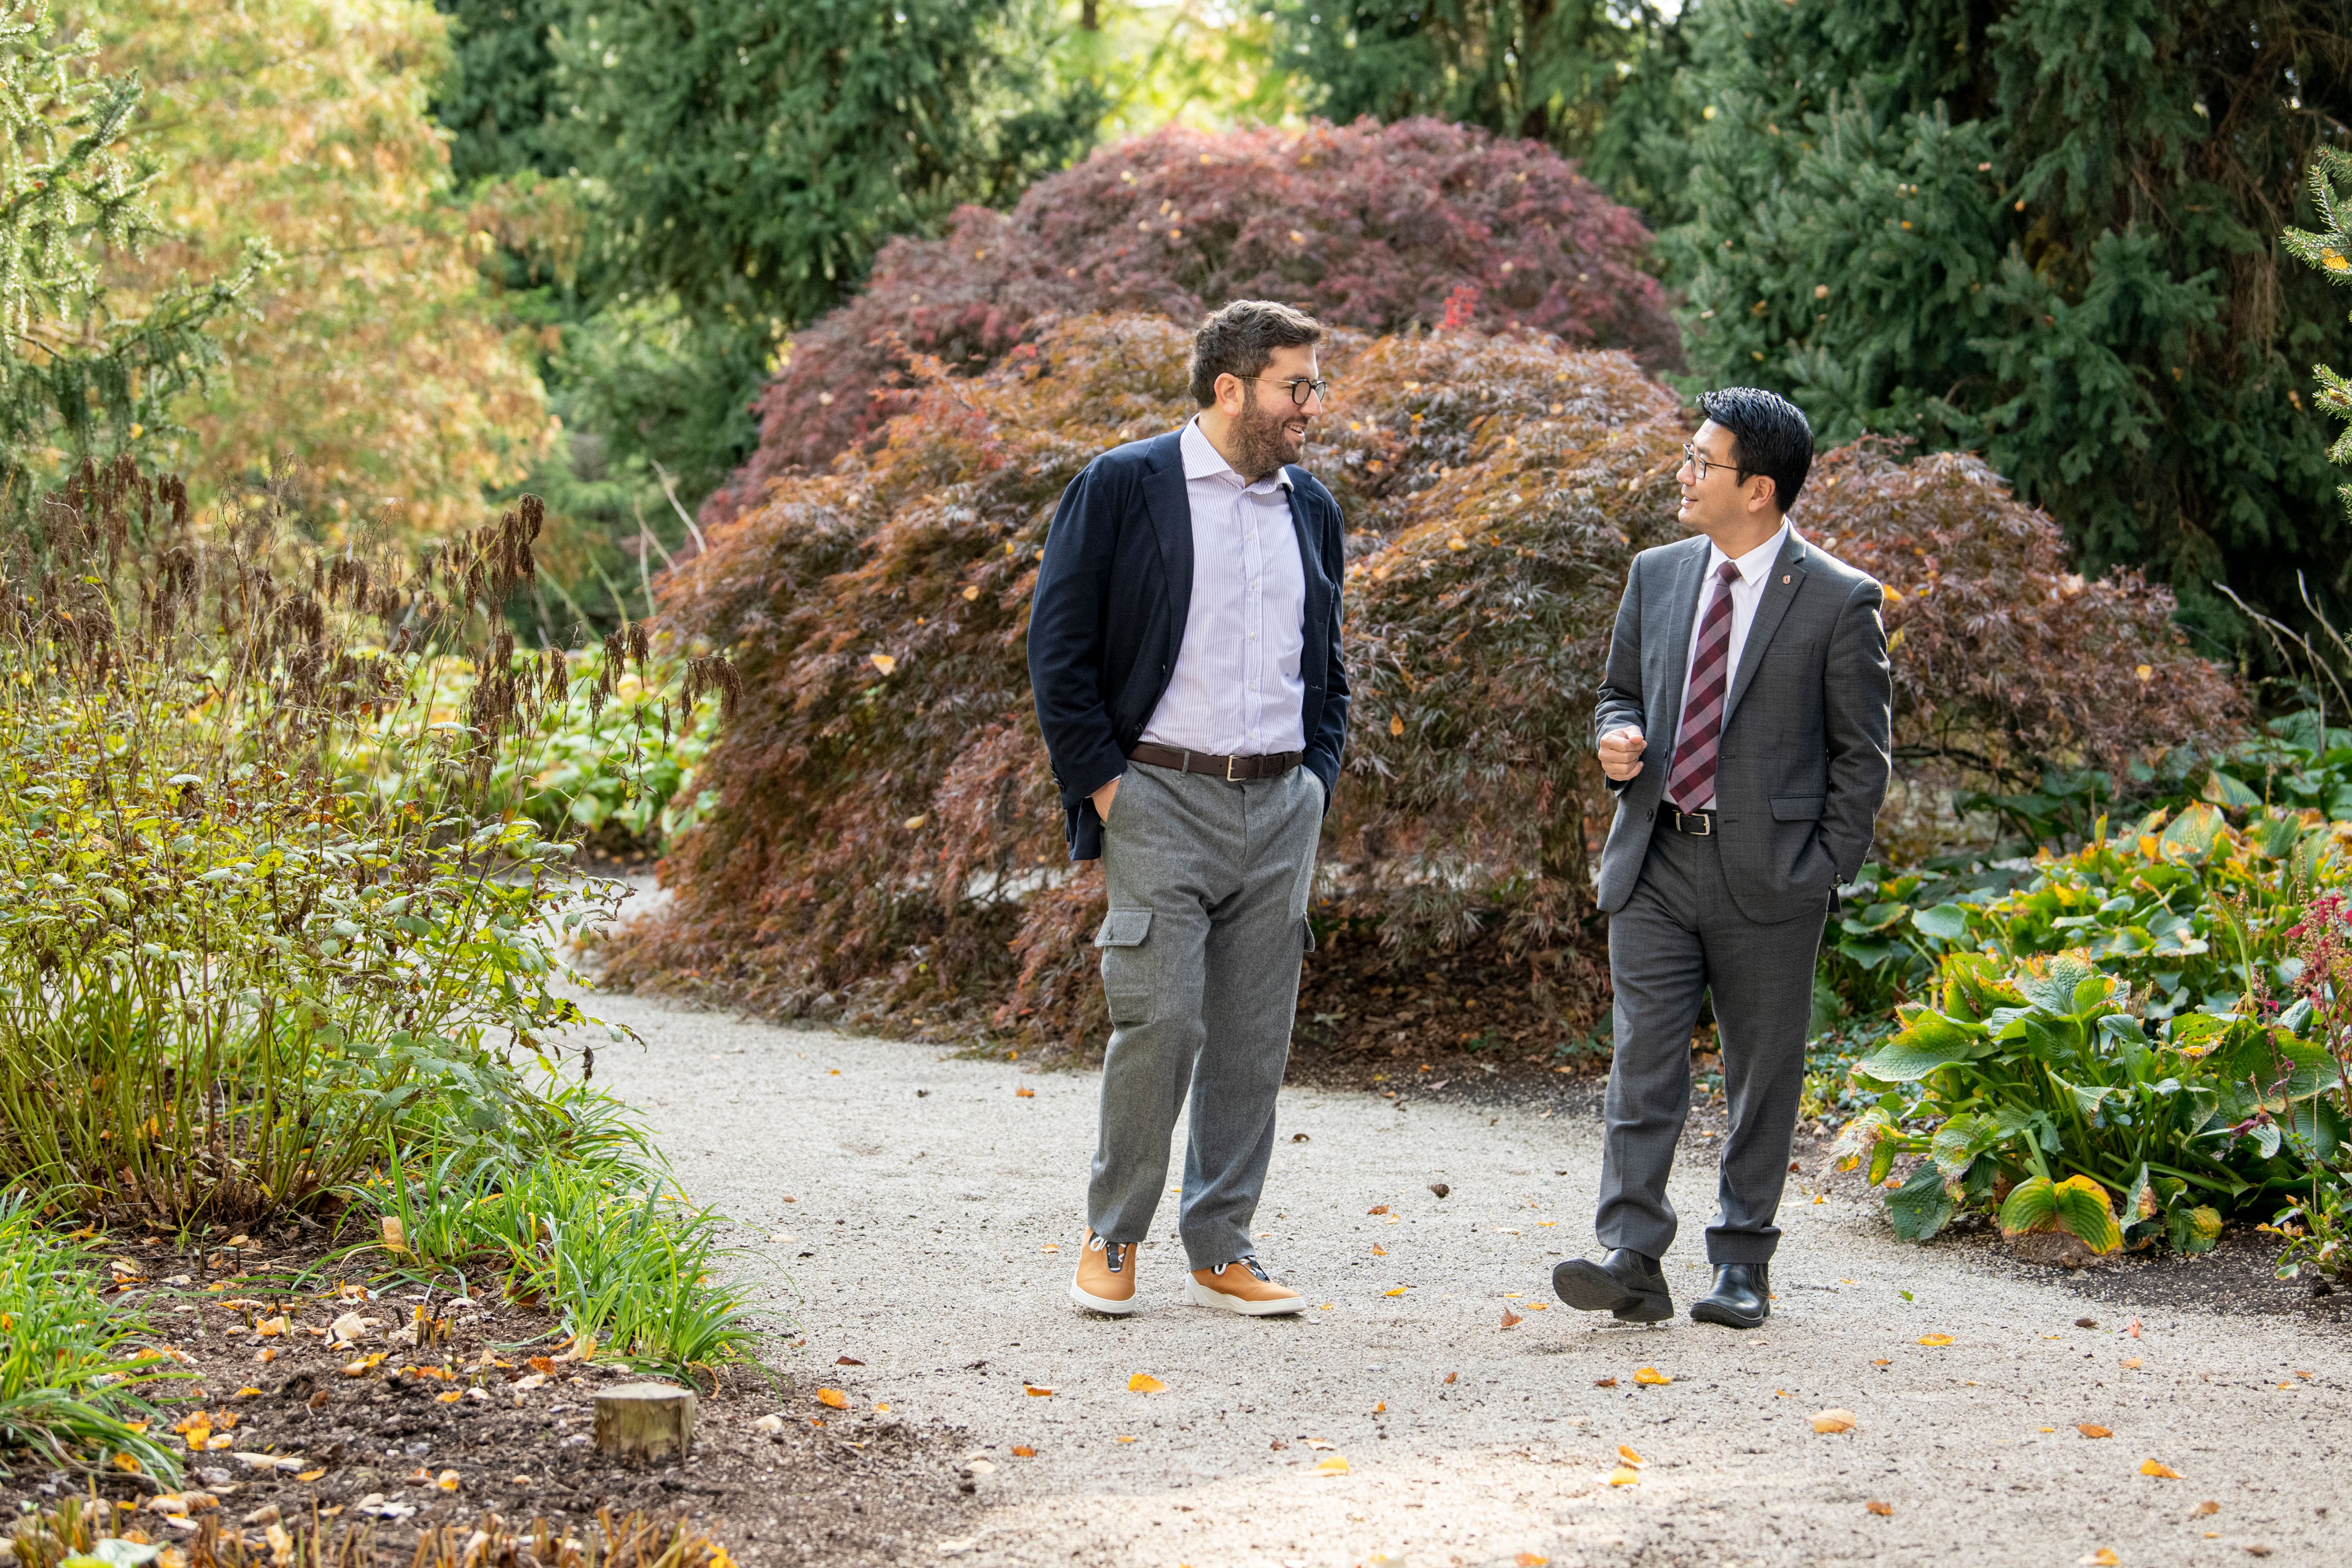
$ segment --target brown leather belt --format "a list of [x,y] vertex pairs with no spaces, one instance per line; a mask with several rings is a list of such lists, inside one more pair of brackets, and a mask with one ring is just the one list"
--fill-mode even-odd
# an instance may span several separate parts
[[1146,742],[1140,743],[1128,752],[1129,760],[1190,773],[1211,775],[1233,782],[1279,777],[1300,764],[1304,753],[1295,752],[1255,756],[1226,756],[1185,751]]
[[1687,813],[1679,811],[1668,805],[1662,804],[1656,813],[1659,825],[1687,836],[1707,837],[1716,836],[1716,810],[1710,809]]

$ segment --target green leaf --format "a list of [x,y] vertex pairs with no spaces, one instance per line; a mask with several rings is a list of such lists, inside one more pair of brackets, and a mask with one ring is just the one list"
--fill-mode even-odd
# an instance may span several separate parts
[[2054,1185],[2052,1198],[2057,1227],[2082,1239],[2096,1252],[2108,1254],[2120,1248],[2123,1239],[2105,1189],[2091,1178],[2076,1174]]
[[1974,1061],[1974,1054],[1944,1048],[1907,1046],[1898,1041],[1890,1041],[1853,1068],[1854,1074],[1885,1083],[1916,1082],[1939,1068]]
[[1955,1209],[1947,1190],[1944,1176],[1933,1161],[1923,1163],[1899,1189],[1887,1194],[1885,1204],[1890,1221],[1899,1238],[1916,1242],[1925,1241],[1945,1227]]
[[2200,799],[2228,809],[2241,809],[2260,805],[2262,796],[2233,776],[2216,769],[2210,773],[2200,794]]
[[1966,936],[1969,910],[1958,903],[1944,902],[1932,907],[1914,911],[1911,918],[1914,927],[1928,936],[1946,942],[1958,942]]
[[2018,1184],[1999,1210],[1998,1222],[2004,1236],[2012,1237],[2041,1228],[2051,1221],[2056,1211],[2053,1184],[2047,1177],[2036,1176]]

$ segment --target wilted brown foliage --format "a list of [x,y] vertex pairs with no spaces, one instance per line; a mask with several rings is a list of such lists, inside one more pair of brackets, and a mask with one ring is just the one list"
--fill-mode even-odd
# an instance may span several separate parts
[[2248,715],[2244,694],[2227,671],[2196,654],[2172,622],[2173,594],[2127,568],[2091,581],[2071,570],[2063,537],[2047,514],[2016,500],[2003,479],[1978,458],[1948,452],[1899,463],[1890,445],[1864,444],[1826,455],[1798,508],[1808,537],[1881,580],[1887,591],[1885,616],[1893,649],[1898,764],[1913,775],[1995,788],[2030,787],[2051,763],[2105,768],[2117,775],[2177,746],[2212,748],[2238,736]]
[[[1026,683],[1023,636],[1038,551],[1061,489],[1099,451],[1180,424],[1188,333],[1160,319],[1096,316],[1063,321],[988,376],[929,379],[877,450],[848,453],[828,473],[791,475],[663,585],[665,610],[680,632],[731,652],[744,674],[740,710],[701,773],[723,801],[664,866],[677,899],[665,919],[624,930],[607,954],[611,980],[706,992],[765,1011],[888,1016],[898,1026],[953,1019],[1074,1044],[1099,1031],[1089,937],[1103,901],[1097,870],[1069,866]],[[1307,458],[1344,507],[1350,527],[1346,615],[1353,720],[1344,776],[1327,834],[1319,920],[1402,954],[1478,940],[1544,1004],[1580,1017],[1599,999],[1587,857],[1610,808],[1588,745],[1592,696],[1630,556],[1675,537],[1674,471],[1685,429],[1676,399],[1620,353],[1574,353],[1542,339],[1459,331],[1330,343],[1334,397]],[[1904,466],[1875,451],[1830,454],[1797,519],[1809,535],[1903,587],[1896,661],[1909,756],[1995,744],[2003,759],[2096,752],[2129,733],[2177,742],[2227,726],[2227,681],[2172,643],[2163,598],[2129,579],[2084,585],[2065,576],[2056,531],[1969,459],[1944,457]],[[2078,667],[2124,658],[2119,677]]]

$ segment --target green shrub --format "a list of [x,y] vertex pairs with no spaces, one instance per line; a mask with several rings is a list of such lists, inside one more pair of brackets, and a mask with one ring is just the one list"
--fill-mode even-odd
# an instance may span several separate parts
[[[688,664],[655,657],[635,671],[598,647],[565,655],[564,691],[520,726],[511,744],[502,746],[485,781],[458,780],[480,808],[528,818],[549,839],[578,838],[607,850],[654,848],[698,820],[717,795],[692,784],[695,771],[712,742],[709,728],[698,726],[683,697]],[[451,656],[420,663],[411,673],[404,702],[376,719],[373,734],[338,758],[345,775],[368,784],[387,803],[443,792],[448,782],[429,773],[421,779],[402,771],[422,729],[455,722],[470,709],[480,682],[473,661]],[[526,675],[536,655],[509,655],[509,676]]]
[[[723,661],[689,660],[676,689],[632,700],[622,662],[649,669],[642,626],[574,668],[561,652],[518,653],[494,614],[532,574],[533,503],[411,565],[352,551],[319,555],[274,511],[195,528],[175,481],[152,482],[127,464],[83,473],[0,542],[0,1180],[43,1189],[46,1202],[105,1220],[187,1230],[255,1223],[415,1179],[516,1199],[508,1205],[520,1289],[548,1300],[577,1334],[679,1368],[735,1354],[747,1338],[734,1296],[709,1283],[713,1219],[663,1196],[657,1161],[586,1091],[526,1079],[530,1064],[553,1075],[555,1032],[593,1024],[566,992],[562,939],[610,915],[621,889],[570,873],[572,847],[510,806],[520,781],[540,781],[572,704],[625,773],[653,749],[631,722],[655,721],[665,743],[688,727],[696,698],[732,683]],[[444,711],[435,674],[480,670]]]
[[46,1464],[95,1467],[110,1454],[122,1456],[164,1479],[177,1479],[180,1467],[172,1451],[145,1432],[157,1415],[152,1400],[184,1374],[167,1355],[138,1344],[148,1330],[138,1315],[97,1295],[99,1268],[94,1255],[79,1240],[65,1238],[39,1225],[34,1205],[20,1190],[0,1192],[0,1450],[31,1449]]
[[[2347,1135],[2342,1075],[2308,997],[2281,1011],[2273,999],[2294,989],[2307,964],[2297,950],[2315,891],[2344,884],[2343,831],[2313,814],[2257,813],[2241,830],[2206,805],[2060,858],[2045,855],[2028,886],[1977,902],[1881,906],[1864,914],[1934,970],[1927,999],[1902,1005],[1895,1036],[1851,1070],[1857,1089],[1878,1097],[1842,1134],[1837,1156],[1849,1165],[1867,1158],[1872,1184],[1883,1184],[1899,1155],[1927,1157],[1886,1202],[1898,1233],[1916,1240],[1935,1234],[1959,1207],[1999,1205],[2003,1229],[2066,1228],[2101,1250],[2163,1239],[2187,1251],[2203,1248],[2230,1213],[2287,1197],[2341,1157]],[[2123,1199],[2112,1234],[2093,1211],[2091,1185]]]

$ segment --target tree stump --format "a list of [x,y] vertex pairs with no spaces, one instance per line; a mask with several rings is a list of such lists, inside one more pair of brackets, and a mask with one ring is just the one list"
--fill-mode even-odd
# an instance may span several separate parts
[[604,1389],[594,1394],[593,1446],[599,1452],[625,1463],[638,1464],[672,1455],[683,1461],[690,1447],[697,1401],[689,1389],[661,1384],[637,1383]]

